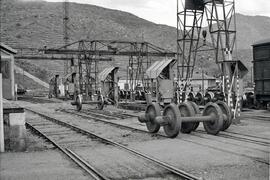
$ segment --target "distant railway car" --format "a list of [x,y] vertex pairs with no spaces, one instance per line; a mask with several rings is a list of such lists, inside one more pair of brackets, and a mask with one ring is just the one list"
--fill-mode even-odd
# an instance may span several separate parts
[[270,39],[258,42],[253,45],[253,50],[254,78],[255,88],[254,90],[255,100],[258,105],[265,107],[270,104]]

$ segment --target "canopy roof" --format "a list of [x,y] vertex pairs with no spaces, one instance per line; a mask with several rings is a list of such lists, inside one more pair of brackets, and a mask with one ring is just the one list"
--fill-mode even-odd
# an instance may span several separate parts
[[105,68],[102,72],[99,73],[98,77],[100,81],[105,81],[107,77],[110,73],[116,69],[117,69],[118,71],[119,67],[107,67],[109,68]]
[[156,79],[160,74],[168,65],[172,63],[174,64],[177,61],[174,59],[164,59],[166,60],[158,61],[157,61],[150,66],[146,71],[146,75],[151,79]]

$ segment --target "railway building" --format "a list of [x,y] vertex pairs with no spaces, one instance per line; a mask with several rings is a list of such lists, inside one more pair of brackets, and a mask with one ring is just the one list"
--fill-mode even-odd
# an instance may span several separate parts
[[207,75],[208,74],[202,73],[194,73],[193,78],[191,83],[193,88],[193,91],[197,92],[203,89],[208,89],[206,88],[210,87],[216,86],[217,79],[215,77]]
[[1,60],[0,62],[1,70],[3,81],[2,89],[3,91],[3,98],[10,100],[14,100],[15,98],[15,87],[14,68],[14,56],[17,52],[17,51],[10,47],[2,43],[1,42],[0,47]]

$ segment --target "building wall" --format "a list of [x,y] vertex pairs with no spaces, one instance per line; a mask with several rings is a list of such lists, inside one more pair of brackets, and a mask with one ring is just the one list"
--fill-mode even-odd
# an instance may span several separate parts
[[[125,84],[128,83],[129,85],[130,86],[130,81],[128,80],[129,81],[125,80],[119,80],[118,83],[119,88],[121,89],[125,89]],[[138,84],[142,84],[142,82],[141,81],[137,81]],[[133,88],[135,88],[135,84],[134,83]],[[129,90],[130,88],[129,86]]]
[[14,56],[10,54],[3,51],[1,51],[1,69],[3,80],[2,91],[3,89],[3,98],[10,100],[14,100],[15,98],[15,87],[14,70]]
[[216,80],[214,79],[205,79],[205,80],[198,79],[196,80],[192,80],[191,85],[192,83],[194,93],[195,92],[197,92],[201,89],[199,88],[203,88],[202,85],[204,80],[204,88],[204,89],[208,89],[206,88],[214,86],[216,85]]

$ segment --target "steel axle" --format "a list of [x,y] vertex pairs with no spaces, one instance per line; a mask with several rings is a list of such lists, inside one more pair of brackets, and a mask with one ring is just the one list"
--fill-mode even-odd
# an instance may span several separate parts
[[[178,105],[172,104],[166,106],[162,114],[158,112],[159,104],[150,104],[147,108],[145,115],[139,117],[139,121],[142,123],[147,123],[149,128],[149,125],[157,127],[163,126],[165,132],[168,137],[173,137],[177,136],[180,130],[184,133],[189,133],[194,130],[198,127],[198,123],[203,122],[204,127],[207,133],[215,135],[224,128],[224,124],[230,120],[230,115],[223,110],[226,109],[224,104],[220,105],[220,104],[210,102],[206,105],[204,110],[202,114],[199,113],[198,107],[191,102],[186,102]],[[155,132],[158,132],[157,128]]]

